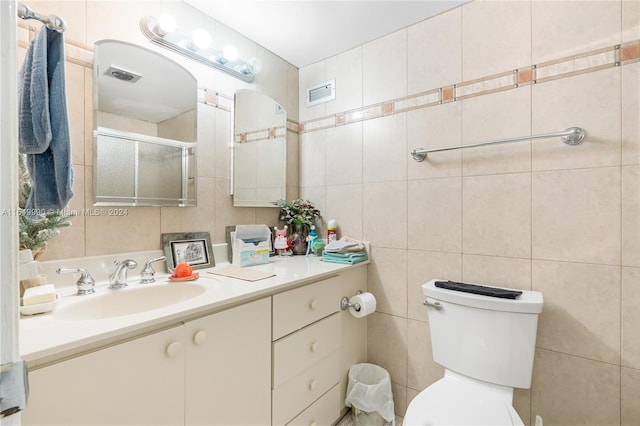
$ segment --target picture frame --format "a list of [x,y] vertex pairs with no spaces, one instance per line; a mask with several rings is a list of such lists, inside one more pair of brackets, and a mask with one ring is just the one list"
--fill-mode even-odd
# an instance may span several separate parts
[[209,232],[184,232],[180,233],[161,233],[161,241],[166,259],[166,264],[168,272],[172,271],[178,263],[185,262],[189,264],[193,270],[214,267],[215,263],[210,236]]

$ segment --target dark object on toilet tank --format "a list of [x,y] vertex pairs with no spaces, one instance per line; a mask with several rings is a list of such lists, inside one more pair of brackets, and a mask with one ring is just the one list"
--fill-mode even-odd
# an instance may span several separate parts
[[512,290],[508,289],[471,284],[449,281],[437,281],[433,284],[437,287],[452,290],[487,296],[511,299],[515,299],[522,294],[522,291]]

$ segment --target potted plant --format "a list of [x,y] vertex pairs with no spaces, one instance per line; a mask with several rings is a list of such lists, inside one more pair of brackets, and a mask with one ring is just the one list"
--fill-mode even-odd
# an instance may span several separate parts
[[310,200],[296,199],[289,202],[281,199],[273,203],[280,208],[279,220],[286,223],[289,227],[290,233],[289,238],[292,242],[292,249],[294,254],[305,254],[307,250],[307,243],[306,238],[311,228],[318,220],[322,219],[321,213]]
[[[43,217],[36,220],[29,218],[24,212],[19,215],[19,243],[20,249],[31,249],[34,257],[37,261],[44,253],[48,240],[57,236],[60,232],[58,228],[70,226],[69,215],[62,214],[65,212],[54,211],[46,213]],[[27,170],[25,156],[21,154],[19,156],[19,208],[24,211],[32,186],[31,180]]]

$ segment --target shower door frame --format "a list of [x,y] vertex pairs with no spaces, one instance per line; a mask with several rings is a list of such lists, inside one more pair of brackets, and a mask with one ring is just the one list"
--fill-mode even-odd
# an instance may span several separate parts
[[[18,286],[18,218],[17,214],[18,202],[18,133],[17,94],[17,4],[15,0],[0,0],[0,83],[0,155],[0,227],[0,365],[3,375],[15,365],[21,363],[18,344],[19,335],[18,326],[19,317],[18,312],[19,297]],[[0,425],[5,426],[20,425],[20,412],[0,419]],[[0,382],[0,397],[6,397],[1,392],[7,392],[7,387]]]

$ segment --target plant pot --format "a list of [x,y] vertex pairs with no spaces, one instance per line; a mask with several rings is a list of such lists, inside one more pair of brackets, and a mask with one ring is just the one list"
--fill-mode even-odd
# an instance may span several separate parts
[[289,239],[291,242],[291,247],[294,255],[305,255],[307,250],[307,238],[309,230],[306,226],[302,225],[298,225],[292,224]]
[[32,249],[32,254],[35,261],[40,260],[45,253],[47,248],[47,247],[45,244],[44,246],[36,248],[37,249]]

